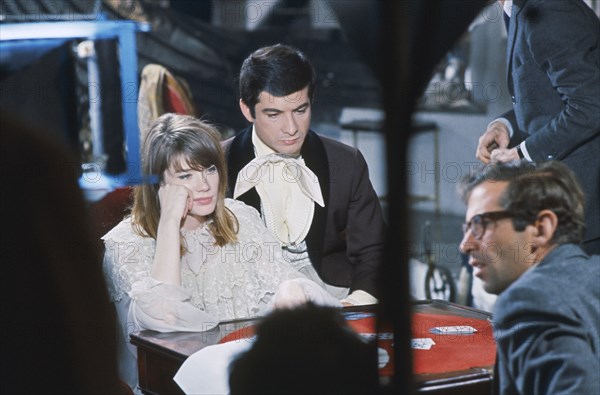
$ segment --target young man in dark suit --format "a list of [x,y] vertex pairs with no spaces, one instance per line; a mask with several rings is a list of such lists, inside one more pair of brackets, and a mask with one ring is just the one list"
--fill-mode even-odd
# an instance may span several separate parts
[[314,68],[304,54],[294,48],[282,44],[258,49],[243,62],[240,74],[240,107],[244,116],[252,125],[224,143],[228,164],[230,195],[256,208],[278,240],[286,258],[311,279],[322,281],[322,285],[346,304],[371,304],[377,301],[376,275],[382,258],[384,246],[384,223],[379,201],[369,179],[367,164],[359,150],[320,135],[310,129],[312,101],[316,78]]
[[600,55],[600,23],[597,15],[581,0],[500,0],[508,21],[507,68],[508,89],[513,101],[513,109],[491,123],[479,140],[476,156],[485,163],[492,161],[504,162],[521,158],[531,161],[560,160],[573,170],[582,186],[586,197],[586,229],[583,247],[589,254],[600,254]]
[[488,292],[499,295],[494,308],[494,333],[497,344],[497,377],[500,395],[557,394],[600,394],[600,325],[600,257],[587,255],[580,247],[584,225],[583,193],[572,171],[559,161],[551,161],[538,165],[525,161],[510,164],[488,165],[466,182],[464,196],[467,206],[465,232],[460,248],[468,256],[475,275],[482,280],[484,289]]

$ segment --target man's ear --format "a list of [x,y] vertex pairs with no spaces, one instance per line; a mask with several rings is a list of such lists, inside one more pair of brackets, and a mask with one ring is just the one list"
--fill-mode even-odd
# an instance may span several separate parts
[[539,212],[536,220],[534,224],[535,228],[535,231],[533,236],[534,242],[538,247],[549,246],[551,240],[555,232],[558,225],[558,219],[556,214],[552,211],[547,209]]
[[254,118],[250,109],[242,99],[240,99],[239,102],[240,108],[245,118],[251,123],[255,122],[254,121]]

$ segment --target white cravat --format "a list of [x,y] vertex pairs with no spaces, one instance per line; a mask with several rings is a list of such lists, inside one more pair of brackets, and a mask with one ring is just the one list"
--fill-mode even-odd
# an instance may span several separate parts
[[253,129],[252,134],[252,140],[255,148],[256,158],[247,164],[238,174],[234,194],[234,199],[254,187],[261,199],[261,205],[266,226],[275,236],[282,246],[298,245],[304,241],[312,223],[314,212],[314,201],[324,208],[324,202],[318,178],[305,164],[301,157],[295,158],[277,153],[260,140]]

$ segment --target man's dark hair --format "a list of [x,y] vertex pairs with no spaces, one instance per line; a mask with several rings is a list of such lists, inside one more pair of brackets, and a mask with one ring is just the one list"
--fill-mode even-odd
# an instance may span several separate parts
[[463,201],[467,202],[473,189],[484,182],[492,182],[505,181],[509,184],[499,203],[507,210],[516,214],[513,220],[513,225],[516,231],[523,231],[527,225],[534,223],[540,211],[547,209],[552,211],[558,216],[558,225],[551,242],[555,244],[581,243],[584,229],[584,195],[574,173],[563,163],[556,161],[550,161],[537,164],[523,160],[501,164],[491,164],[487,165],[463,181],[462,188]]
[[260,93],[264,91],[276,97],[283,97],[308,87],[308,96],[312,102],[316,78],[315,71],[310,61],[302,52],[295,48],[280,44],[264,47],[257,50],[244,60],[241,69],[239,79],[240,98],[249,108],[253,117],[255,117],[255,107],[259,100]]
[[374,343],[366,343],[347,324],[345,320],[337,309],[316,306],[310,304],[296,308],[276,310],[261,323],[257,330],[257,338],[251,349],[238,357],[231,365],[230,380],[231,394],[372,394],[377,392],[378,380],[376,348]]

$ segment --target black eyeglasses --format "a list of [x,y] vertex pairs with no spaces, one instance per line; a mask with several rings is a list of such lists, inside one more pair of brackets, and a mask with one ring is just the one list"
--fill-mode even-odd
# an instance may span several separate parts
[[505,210],[501,211],[488,212],[480,214],[473,216],[469,222],[462,225],[463,231],[466,234],[469,229],[472,235],[476,239],[480,240],[485,232],[486,228],[489,223],[497,221],[501,219],[509,218],[513,218],[517,215],[510,211]]

